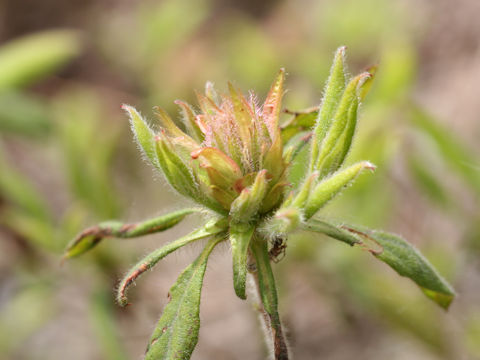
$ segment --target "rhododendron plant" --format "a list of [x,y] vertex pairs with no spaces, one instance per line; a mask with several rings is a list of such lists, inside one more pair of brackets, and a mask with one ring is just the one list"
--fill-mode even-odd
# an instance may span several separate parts
[[[281,103],[284,90],[285,70],[280,70],[263,104],[259,105],[254,94],[245,96],[230,83],[227,94],[217,94],[211,84],[207,83],[205,95],[197,94],[199,108],[198,112],[182,101],[176,101],[183,115],[183,131],[161,108],[155,109],[161,124],[158,131],[154,130],[133,107],[124,104],[123,109],[128,113],[136,140],[146,158],[179,194],[191,200],[197,206],[135,224],[124,224],[120,222],[105,222],[83,231],[66,250],[65,258],[77,257],[108,237],[130,238],[165,230],[177,224],[188,215],[194,213],[207,214],[208,220],[206,224],[183,237],[159,248],[138,262],[127,274],[118,287],[117,302],[123,306],[128,305],[126,290],[142,274],[170,253],[193,242],[208,239],[197,259],[184,270],[169,292],[170,301],[166,306],[148,345],[146,359],[189,359],[197,342],[200,324],[199,310],[201,289],[209,255],[220,242],[230,242],[233,266],[233,288],[239,298],[247,299],[246,285],[252,283],[253,293],[257,293],[274,359],[288,359],[289,355],[278,310],[277,292],[271,264],[282,256],[292,233],[299,230],[323,234],[351,245],[362,247],[390,266],[401,275],[408,277],[418,284],[425,294],[444,308],[448,307],[454,296],[452,288],[417,250],[399,236],[328,220],[318,213],[320,209],[354,181],[360,174],[374,171],[376,167],[367,160],[345,167],[344,162],[350,150],[357,123],[358,110],[373,80],[373,70],[348,79],[345,69],[345,47],[337,50],[320,107],[308,112],[294,113],[290,121],[280,125]],[[289,170],[304,158],[297,155],[302,152],[308,152],[302,181],[296,187],[289,181]],[[247,282],[249,275],[253,281]]]

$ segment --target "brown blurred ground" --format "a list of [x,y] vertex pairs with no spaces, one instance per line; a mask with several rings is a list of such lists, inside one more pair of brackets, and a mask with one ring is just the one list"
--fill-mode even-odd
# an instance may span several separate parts
[[[458,226],[454,215],[433,208],[403,175],[401,167],[394,167],[391,181],[396,187],[392,219],[384,227],[403,235],[415,244],[431,243],[438,240],[461,265],[455,285],[460,294],[448,314],[433,310],[438,323],[427,324],[436,332],[441,326],[449,342],[447,351],[437,351],[416,338],[415,334],[385,319],[363,302],[349,297],[345,287],[335,281],[337,275],[330,272],[329,257],[319,269],[295,260],[286,260],[277,267],[282,297],[281,307],[295,359],[359,360],[388,358],[392,360],[469,359],[474,355],[465,348],[463,325],[471,315],[465,309],[480,311],[480,262],[465,249],[465,224]],[[73,85],[89,86],[104,102],[106,112],[116,124],[124,120],[118,106],[123,102],[150,104],[146,97],[155,99],[157,93],[146,93],[155,88],[161,101],[170,101],[189,93],[176,94],[188,81],[188,75],[197,74],[191,88],[199,88],[201,83],[234,67],[227,64],[220,70],[211,69],[215,64],[204,64],[205,76],[195,64],[196,59],[209,59],[205,52],[216,46],[211,28],[223,17],[234,14],[248,22],[256,22],[281,49],[297,41],[305,42],[305,51],[315,51],[316,44],[309,42],[309,34],[294,29],[299,23],[306,32],[310,26],[305,26],[313,1],[269,1],[261,5],[251,1],[235,7],[235,2],[215,2],[208,19],[186,43],[175,50],[169,59],[158,62],[158,67],[167,66],[169,75],[153,73],[172,87],[166,90],[139,79],[143,71],[129,73],[130,65],[112,63],[111,54],[104,54],[109,45],[99,46],[96,36],[107,26],[111,16],[122,18],[128,33],[128,15],[141,1],[66,1],[4,0],[0,5],[0,40],[6,41],[31,32],[58,27],[76,28],[82,31],[85,47],[83,54],[57,74],[31,87],[30,91],[52,99]],[[413,46],[418,58],[413,98],[479,154],[480,114],[477,85],[480,79],[480,2],[476,0],[398,1],[408,14],[406,27],[419,34],[413,37]],[[27,338],[24,348],[16,351],[13,359],[102,359],[95,333],[86,319],[88,312],[88,298],[98,272],[88,261],[58,267],[55,257],[39,253],[4,229],[0,234],[0,270],[10,276],[1,276],[0,308],[16,290],[16,272],[25,272],[15,264],[32,256],[32,267],[39,263],[45,268],[38,272],[55,276],[54,308],[55,316]],[[229,249],[221,245],[210,260],[202,299],[200,340],[192,359],[265,359],[261,333],[250,305],[236,298],[232,290]],[[177,275],[199,250],[199,246],[194,246],[166,258],[132,290],[133,307],[114,310],[120,339],[131,359],[141,358],[148,338],[165,303],[168,290]],[[119,146],[131,157],[115,160],[116,183],[125,208],[121,219],[134,220],[179,207],[176,196],[166,189],[162,180],[152,179],[151,170],[144,164],[131,165],[126,162],[139,162],[125,121],[120,125],[125,143]],[[51,201],[51,206],[59,217],[70,200],[69,195],[59,194],[58,190],[66,187],[51,159],[51,149],[40,149],[37,154],[29,154],[29,143],[6,138],[8,157],[35,181]],[[113,247],[123,255],[107,275],[113,302],[113,289],[118,278],[138,257],[158,245],[186,233],[187,229],[180,227],[147,239],[121,243]],[[478,211],[478,203],[454,181],[452,186],[458,189],[458,196],[466,212]],[[366,51],[365,58],[352,65],[355,70],[377,60],[368,57],[374,52]],[[292,90],[305,90],[304,82],[296,77],[292,68]],[[315,85],[309,85],[318,92],[307,97],[320,96],[322,79],[316,79]],[[368,269],[380,272],[387,271],[372,261]],[[422,294],[408,284],[404,287],[418,298]],[[330,1],[322,1],[319,9],[330,6]],[[281,58],[272,61],[274,66],[284,64]],[[292,243],[287,252],[295,253],[296,244]],[[233,79],[248,87],[247,79]],[[404,304],[405,308],[418,304],[413,300]],[[348,214],[347,218],[355,222],[356,214]],[[401,318],[403,309],[399,307],[397,316]],[[246,58],[239,61],[251,62],[256,60]],[[126,53],[129,62],[132,54]]]

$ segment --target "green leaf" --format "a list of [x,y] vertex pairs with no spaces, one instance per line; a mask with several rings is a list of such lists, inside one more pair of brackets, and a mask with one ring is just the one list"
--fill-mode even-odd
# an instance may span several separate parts
[[224,232],[226,224],[224,220],[212,220],[209,223],[185,236],[174,241],[154,251],[138,262],[132,268],[124,277],[120,283],[117,293],[117,302],[122,306],[128,305],[128,302],[126,294],[129,286],[142,274],[156,265],[159,261],[172,252],[192,242]]
[[51,30],[25,36],[11,41],[0,48],[0,91],[6,89],[26,85],[52,72],[57,68],[79,54],[81,49],[81,41],[78,33],[71,30]]
[[176,283],[170,290],[170,301],[165,308],[162,315],[152,336],[145,357],[146,360],[188,360],[190,357],[197,343],[200,324],[200,318],[199,314],[200,308],[201,291],[203,283],[203,279],[206,268],[209,255],[215,246],[225,239],[222,237],[216,237],[209,242],[197,259],[182,272]]
[[313,171],[317,157],[320,151],[320,147],[331,125],[333,117],[340,103],[341,98],[344,91],[346,82],[345,67],[345,53],[346,47],[340,47],[336,52],[334,60],[326,86],[324,91],[325,93],[321,103],[321,107],[318,116],[316,126],[314,130],[314,136],[312,144],[311,169]]
[[394,269],[399,275],[410,278],[421,288],[425,295],[442,307],[447,310],[455,295],[454,290],[419,251],[405,240],[399,236],[385,232],[366,229],[362,227],[348,225],[340,225],[318,220],[310,220],[304,227],[304,229],[322,233],[351,245],[357,244],[364,247],[376,257],[384,262]]
[[341,98],[331,124],[325,137],[320,145],[318,157],[314,158],[312,152],[313,170],[321,170],[321,175],[325,175],[337,169],[335,167],[331,168],[331,163],[333,161],[326,158],[331,158],[335,159],[342,154],[348,152],[355,128],[357,116],[357,110],[359,102],[359,91],[366,80],[372,76],[368,73],[363,73],[350,80]]
[[188,215],[199,211],[199,209],[184,209],[165,215],[138,223],[128,224],[116,221],[112,221],[104,222],[83,231],[68,245],[63,258],[68,259],[81,255],[97,245],[102,239],[110,237],[125,238],[131,238],[159,232],[166,230],[176,225]]
[[136,140],[142,151],[153,166],[158,169],[161,170],[159,162],[155,148],[155,135],[151,128],[148,125],[139,112],[134,108],[125,104],[121,107],[128,113],[132,129]]
[[123,343],[120,339],[119,334],[119,329],[116,323],[115,314],[111,300],[109,291],[97,291],[91,296],[89,314],[90,322],[92,326],[97,343],[102,352],[102,359],[109,360],[129,360]]
[[462,177],[477,194],[480,194],[480,164],[478,154],[476,154],[458,139],[449,131],[436,122],[434,118],[419,107],[412,104],[410,116],[414,126],[429,136],[435,143],[441,153],[443,161],[456,171],[458,176]]
[[374,170],[375,166],[367,161],[363,161],[355,164],[345,169],[339,171],[333,174],[316,185],[308,199],[307,203],[306,203],[304,212],[307,219],[311,218],[318,210],[339,193],[347,186],[351,184],[362,171],[367,170]]
[[0,94],[0,132],[4,132],[8,134],[16,134],[24,136],[37,137],[43,137],[49,133],[52,127],[51,119],[46,104],[39,98],[33,95],[17,92],[9,92]]
[[230,227],[230,235],[229,237],[231,246],[233,266],[234,286],[235,292],[239,298],[246,299],[246,288],[247,266],[248,249],[256,227],[248,224],[240,224],[232,223]]

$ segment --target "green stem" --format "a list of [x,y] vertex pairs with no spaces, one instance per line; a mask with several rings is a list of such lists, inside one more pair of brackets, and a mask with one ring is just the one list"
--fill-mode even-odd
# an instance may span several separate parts
[[278,310],[278,300],[274,276],[272,271],[268,249],[268,244],[266,240],[262,238],[256,238],[252,243],[251,247],[256,263],[256,271],[252,273],[255,284],[255,289],[258,293],[261,300],[262,306],[261,311],[263,315],[264,324],[271,339],[271,344],[273,347],[274,360],[289,360],[288,347],[283,332]]

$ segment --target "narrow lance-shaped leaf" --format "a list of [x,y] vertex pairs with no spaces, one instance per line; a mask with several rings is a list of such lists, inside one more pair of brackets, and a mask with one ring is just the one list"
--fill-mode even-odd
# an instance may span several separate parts
[[146,360],[188,360],[190,357],[197,343],[200,324],[200,318],[199,314],[200,308],[201,291],[205,272],[209,255],[213,249],[219,242],[225,239],[222,237],[216,237],[208,242],[204,249],[197,259],[183,271],[177,280],[176,284],[170,289],[170,301],[166,306],[154,332],[152,335],[145,357]]
[[[314,161],[314,170],[320,170],[326,157],[332,154],[337,143],[342,140],[342,135],[348,128],[348,124],[352,122],[356,123],[356,108],[358,105],[358,92],[362,85],[371,75],[368,73],[363,73],[350,80],[342,96],[336,112],[334,116],[333,121],[320,147],[318,157],[311,160]],[[351,108],[353,103],[355,106],[354,116],[351,120],[348,115],[352,115]],[[345,142],[346,138],[342,141]]]
[[232,253],[234,284],[235,292],[239,298],[246,299],[246,287],[247,265],[248,250],[255,228],[256,227],[248,224],[231,224],[230,229],[230,241]]
[[255,239],[252,243],[252,251],[254,255],[256,263],[256,275],[258,279],[258,286],[263,307],[266,313],[266,326],[272,338],[275,359],[280,360],[286,360],[288,357],[288,351],[282,329],[280,318],[278,312],[278,299],[275,281],[271,266],[267,243],[264,239]]
[[138,262],[124,277],[120,283],[117,293],[117,302],[122,306],[126,306],[128,303],[126,293],[130,285],[142,274],[149,269],[156,265],[159,261],[172,252],[192,242],[221,233],[225,231],[225,226],[224,221],[220,220],[220,221],[213,220],[213,221],[187,235],[172,242],[154,251]]
[[311,194],[305,206],[305,210],[304,211],[306,219],[310,218],[323,206],[334,197],[341,192],[342,189],[351,184],[362,171],[367,170],[374,170],[375,166],[369,162],[364,161],[355,164],[345,169],[339,171],[333,174],[316,185]]
[[98,244],[102,239],[115,237],[118,238],[131,238],[159,232],[166,230],[176,225],[188,215],[195,212],[199,211],[199,209],[184,209],[175,212],[141,222],[128,224],[116,221],[108,221],[89,228],[81,232],[68,246],[63,257],[65,259],[73,258],[82,254],[89,250]]
[[123,104],[122,108],[128,113],[133,133],[137,142],[141,148],[142,151],[150,162],[154,167],[160,170],[160,166],[155,149],[155,135],[151,128],[150,128],[137,110],[129,105]]
[[345,70],[345,53],[346,47],[340,47],[336,52],[333,64],[330,71],[330,75],[325,88],[320,110],[318,116],[316,125],[314,131],[314,136],[312,144],[312,149],[310,170],[314,170],[315,162],[319,153],[321,144],[330,127],[335,113],[345,88],[346,81]]
[[358,99],[354,99],[347,114],[347,122],[342,134],[337,141],[330,153],[326,155],[321,164],[319,164],[318,169],[322,177],[338,170],[343,163],[350,149],[352,142],[356,126],[358,109],[359,104]]
[[415,247],[399,236],[385,232],[371,230],[356,226],[332,224],[326,221],[311,220],[303,227],[308,230],[323,233],[329,236],[352,245],[357,244],[364,247],[368,250],[376,257],[390,266],[400,275],[409,278],[415,282],[428,297],[442,307],[447,309],[455,296],[455,292],[451,286],[436,270],[430,263]]

